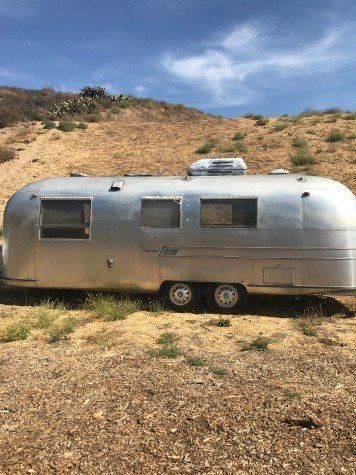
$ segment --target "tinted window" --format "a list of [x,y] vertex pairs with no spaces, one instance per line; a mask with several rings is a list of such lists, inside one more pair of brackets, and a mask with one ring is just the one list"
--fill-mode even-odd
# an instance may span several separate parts
[[42,201],[41,216],[41,238],[56,239],[89,239],[90,235],[91,200],[68,200],[52,199]]
[[180,228],[180,199],[142,199],[141,218],[141,226],[144,227],[167,228]]
[[230,226],[241,227],[257,227],[257,199],[201,199],[201,224],[203,227],[216,226],[226,227]]

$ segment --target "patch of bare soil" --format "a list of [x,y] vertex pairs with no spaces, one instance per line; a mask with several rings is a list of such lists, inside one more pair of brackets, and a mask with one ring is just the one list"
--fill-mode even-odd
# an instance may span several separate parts
[[[140,311],[116,322],[105,322],[77,305],[81,295],[61,293],[61,297],[74,305],[61,318],[72,317],[76,322],[75,331],[58,343],[49,344],[40,332],[32,332],[24,342],[0,343],[0,474],[97,474],[161,474],[172,473],[237,474],[278,473],[295,474],[314,473],[319,474],[354,473],[355,449],[355,317],[356,304],[353,298],[327,298],[297,301],[290,299],[253,299],[242,316],[229,316],[231,326],[217,327],[219,316],[205,313],[187,314]],[[58,298],[59,294],[5,290],[0,293],[0,333],[8,324],[28,319],[34,305],[46,297]],[[151,352],[163,347],[158,338],[164,334],[173,335],[177,358],[168,359]],[[265,350],[249,347],[256,337],[265,338],[269,345]],[[303,321],[317,329],[313,337],[303,333]],[[315,308],[321,309],[315,318]]]

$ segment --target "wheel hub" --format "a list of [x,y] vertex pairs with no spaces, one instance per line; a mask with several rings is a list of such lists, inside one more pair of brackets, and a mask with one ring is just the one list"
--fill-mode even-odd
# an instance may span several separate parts
[[184,284],[175,284],[170,290],[170,298],[172,302],[176,305],[181,306],[186,305],[191,301],[192,297],[192,292],[188,285]]
[[216,302],[220,307],[229,308],[234,306],[238,302],[239,296],[237,289],[233,286],[231,285],[225,284],[217,287],[215,291],[215,298]]

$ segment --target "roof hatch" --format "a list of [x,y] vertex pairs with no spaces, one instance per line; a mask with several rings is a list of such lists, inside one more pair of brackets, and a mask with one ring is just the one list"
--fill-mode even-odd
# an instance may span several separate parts
[[197,161],[190,165],[187,172],[189,176],[209,176],[232,175],[242,175],[246,173],[247,168],[245,163],[242,158],[238,157],[239,158],[222,158],[202,159]]

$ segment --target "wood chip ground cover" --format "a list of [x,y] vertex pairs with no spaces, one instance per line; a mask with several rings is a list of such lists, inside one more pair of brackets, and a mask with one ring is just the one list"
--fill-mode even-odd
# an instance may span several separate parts
[[[308,302],[300,303],[290,299],[254,299],[243,316],[232,316],[230,328],[207,324],[217,315],[138,312],[121,321],[109,322],[91,318],[85,309],[75,308],[65,311],[63,318],[76,318],[78,324],[67,339],[54,344],[47,343],[38,333],[21,342],[1,343],[0,351],[0,474],[77,474],[142,474],[191,473],[217,474],[294,473],[354,473],[355,447],[355,301],[351,298],[330,298],[318,299],[327,316],[323,317],[316,337],[305,336],[297,327],[295,315],[307,314]],[[11,321],[25,318],[29,311],[23,291],[3,290],[0,294],[0,329]],[[183,353],[174,359],[150,357],[149,350],[159,346],[159,336],[166,333],[177,335],[176,343]],[[261,333],[270,341],[266,351],[241,351],[242,346]],[[100,332],[115,340],[115,345],[107,347],[88,341],[88,336]],[[204,366],[192,366],[189,362],[192,357],[204,358]],[[277,316],[268,317],[268,309]],[[225,370],[213,372],[212,367]],[[43,299],[34,292],[33,298]]]

